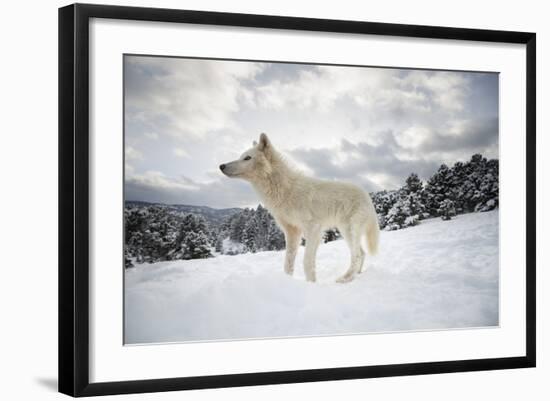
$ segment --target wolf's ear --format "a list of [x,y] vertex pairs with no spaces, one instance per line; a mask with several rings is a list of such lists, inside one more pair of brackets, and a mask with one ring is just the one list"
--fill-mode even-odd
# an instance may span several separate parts
[[266,151],[270,149],[271,145],[270,141],[266,134],[262,132],[259,139],[258,150],[262,151]]

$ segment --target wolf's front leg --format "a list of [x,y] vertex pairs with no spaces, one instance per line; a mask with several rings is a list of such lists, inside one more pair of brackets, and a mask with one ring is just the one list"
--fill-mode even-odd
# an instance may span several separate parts
[[286,247],[286,251],[284,269],[285,273],[292,275],[294,271],[294,265],[297,252],[300,244],[301,238],[301,230],[294,226],[288,225],[284,225],[283,228],[284,228]]
[[314,226],[307,229],[305,233],[306,245],[304,260],[304,270],[307,281],[316,282],[316,256],[317,250],[321,240],[322,234],[320,227]]

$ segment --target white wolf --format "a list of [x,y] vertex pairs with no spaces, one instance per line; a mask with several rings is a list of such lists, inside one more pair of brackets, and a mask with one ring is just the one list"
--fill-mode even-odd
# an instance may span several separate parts
[[351,254],[351,264],[346,273],[336,281],[341,282],[349,282],[361,271],[365,255],[361,239],[365,236],[369,254],[376,254],[379,238],[379,228],[376,213],[370,196],[357,186],[347,183],[322,180],[308,177],[289,166],[281,155],[273,146],[266,134],[262,133],[258,143],[254,142],[252,147],[242,154],[239,159],[220,165],[220,170],[229,177],[245,179],[251,183],[263,202],[285,234],[286,250],[284,269],[286,273],[293,275],[296,254],[303,235],[306,241],[304,268],[306,279],[312,282],[316,281],[315,264],[316,253],[325,229],[337,228],[346,240]]

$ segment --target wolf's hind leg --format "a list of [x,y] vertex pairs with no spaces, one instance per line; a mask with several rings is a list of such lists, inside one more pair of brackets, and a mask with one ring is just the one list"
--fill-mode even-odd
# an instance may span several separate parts
[[364,271],[364,267],[365,253],[361,247],[360,246],[361,259],[359,264],[360,266],[358,272],[359,274],[363,272]]
[[305,231],[306,247],[304,259],[304,270],[307,281],[316,282],[316,256],[317,250],[321,240],[322,234],[321,229],[318,225],[308,227]]
[[339,283],[345,283],[353,280],[356,275],[361,272],[362,266],[364,261],[365,255],[360,243],[361,236],[358,230],[356,230],[350,225],[343,227],[342,232],[350,250],[350,266],[345,274],[336,280]]

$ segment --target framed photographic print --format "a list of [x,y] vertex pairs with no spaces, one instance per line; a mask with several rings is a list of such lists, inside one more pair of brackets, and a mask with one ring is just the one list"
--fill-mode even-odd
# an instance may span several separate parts
[[535,33],[531,33],[194,11],[77,4],[59,9],[59,391],[74,396],[162,391],[528,367],[535,366]]

